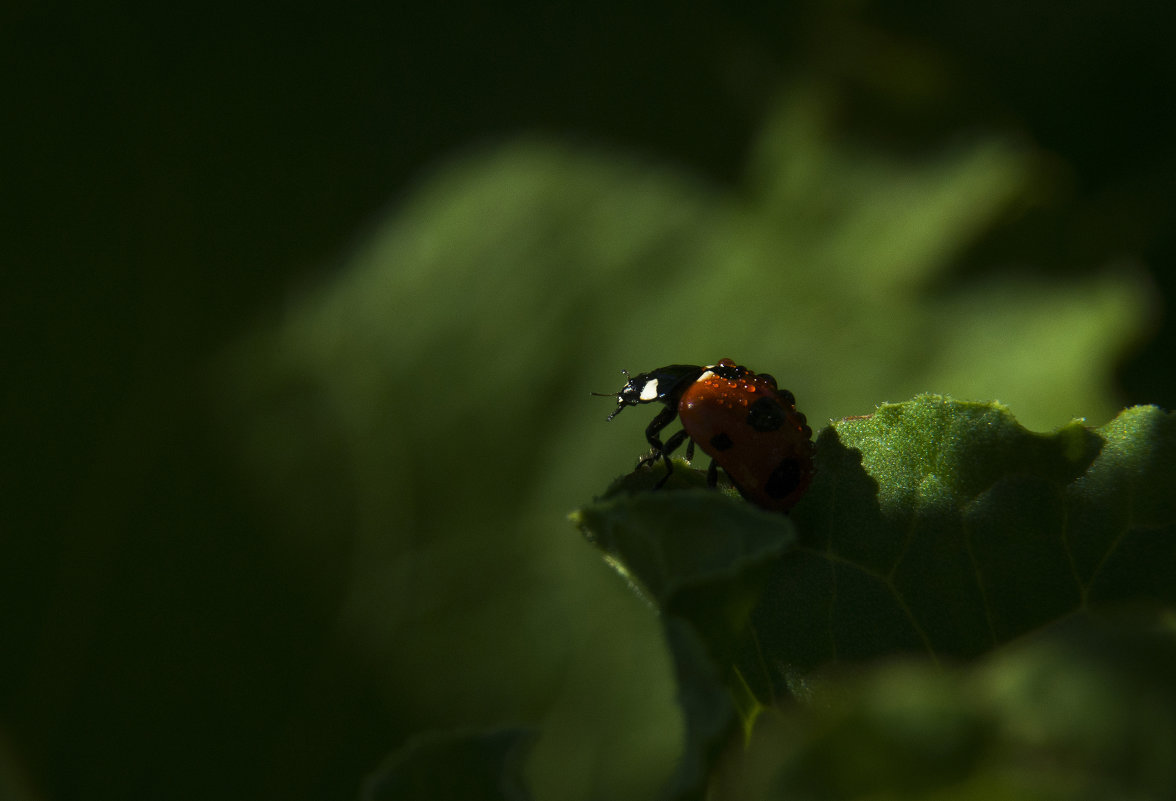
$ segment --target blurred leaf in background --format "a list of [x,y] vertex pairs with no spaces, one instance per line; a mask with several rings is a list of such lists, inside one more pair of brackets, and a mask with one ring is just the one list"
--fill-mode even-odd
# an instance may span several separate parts
[[934,667],[922,661],[889,660],[865,670],[832,672],[823,679],[822,703],[766,715],[750,747],[732,746],[709,797],[745,801],[770,798],[1037,799],[1167,798],[1176,788],[1176,772],[1169,757],[1176,738],[1176,688],[1173,684],[1176,651],[1170,615],[1153,618],[1080,615],[967,666]]
[[[416,725],[540,721],[538,796],[578,798],[635,792],[670,767],[679,725],[652,621],[633,600],[620,598],[561,518],[600,477],[622,471],[643,448],[639,418],[604,425],[610,406],[587,393],[614,389],[618,369],[733,357],[776,375],[813,419],[867,412],[888,395],[931,386],[966,398],[998,394],[1038,424],[1060,424],[1079,411],[1103,417],[1116,407],[1109,381],[1115,359],[1146,323],[1146,291],[1132,271],[1113,271],[1056,285],[1007,276],[947,290],[937,287],[954,256],[1001,216],[1034,179],[1034,154],[995,137],[981,138],[927,156],[902,158],[835,136],[827,120],[839,97],[829,87],[808,86],[788,94],[766,131],[750,171],[755,188],[735,196],[668,168],[548,141],[522,140],[456,161],[420,187],[377,230],[334,284],[292,303],[286,316],[229,361],[223,380],[234,438],[244,443],[242,469],[285,518],[278,550],[296,549],[312,577],[331,541],[353,537],[339,636],[362,655]],[[342,505],[348,511],[332,526],[320,510]]]
[[471,801],[530,801],[533,797],[525,785],[521,770],[525,755],[535,733],[522,728],[483,732],[458,731],[414,737],[380,766],[365,782],[361,801],[427,801],[440,798],[459,798]]

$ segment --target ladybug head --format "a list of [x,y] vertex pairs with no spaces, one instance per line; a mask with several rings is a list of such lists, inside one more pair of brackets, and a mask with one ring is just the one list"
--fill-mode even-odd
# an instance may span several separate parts
[[[621,370],[622,374],[628,379],[625,385],[616,393],[591,393],[592,395],[602,397],[616,397],[618,406],[608,417],[606,421],[610,421],[626,407],[643,403],[656,399],[656,397],[642,398],[642,394],[650,378],[649,373],[631,377],[627,370]],[[653,386],[656,390],[656,381]]]
[[[706,368],[689,365],[671,365],[653,371],[632,376],[626,371],[622,370],[622,374],[628,379],[625,385],[616,393],[617,407],[607,419],[610,421],[626,407],[658,401],[671,405],[675,405],[685,386],[693,382]],[[609,396],[602,393],[592,393],[601,396]]]

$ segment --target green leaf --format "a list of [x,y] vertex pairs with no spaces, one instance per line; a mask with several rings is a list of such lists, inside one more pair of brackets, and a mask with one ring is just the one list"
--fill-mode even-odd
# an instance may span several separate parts
[[524,782],[522,772],[524,760],[537,735],[531,729],[516,728],[487,732],[443,732],[418,735],[389,757],[365,784],[362,801],[529,801],[532,797]]
[[[756,509],[731,496],[699,489],[642,493],[661,470],[640,470],[614,487],[609,497],[577,515],[583,531],[664,615],[689,736],[678,787],[697,781],[725,731],[715,701],[721,684],[749,727],[759,711],[790,695],[809,697],[809,677],[817,667],[852,664],[903,653],[942,659],[976,658],[1019,636],[1072,614],[1123,602],[1176,604],[1172,572],[1176,562],[1176,416],[1153,407],[1130,408],[1102,429],[1089,430],[1078,420],[1048,435],[1029,432],[999,403],[963,402],[926,394],[906,403],[883,405],[871,416],[835,422],[818,437],[817,478],[790,518]],[[702,476],[680,464],[669,486],[696,484]]]
[[[652,602],[665,612],[680,614],[688,611],[692,595],[720,585],[730,591],[730,616],[714,624],[728,629],[743,624],[758,590],[742,581],[759,566],[778,555],[796,539],[790,520],[706,489],[616,494],[592,505],[572,515],[586,537]],[[656,470],[646,470],[641,472],[650,476]]]
[[738,722],[737,709],[745,721],[753,718],[758,702],[746,692],[733,695],[730,688],[741,687],[735,660],[751,633],[749,621],[771,564],[795,542],[795,533],[788,518],[758,509],[729,495],[702,489],[673,489],[699,481],[699,475],[680,464],[668,489],[655,492],[633,492],[650,484],[662,475],[660,468],[641,470],[616,485],[604,499],[572,515],[586,537],[605,553],[605,558],[661,611],[665,634],[672,655],[686,729],[684,753],[666,794],[669,799],[698,798],[714,757]]
[[793,799],[1052,799],[1171,798],[1176,791],[1176,763],[1170,758],[1176,746],[1176,621],[1171,613],[1156,615],[1132,612],[1110,616],[1078,615],[968,666],[941,670],[922,660],[890,660],[864,671],[839,671],[820,680],[816,703],[766,713],[750,747],[732,747],[721,765],[711,790],[714,800]]
[[1153,407],[1130,408],[1102,429],[1088,430],[1078,420],[1049,435],[1026,431],[1003,406],[921,396],[907,403],[882,405],[873,416],[834,423],[818,439],[818,475],[810,494],[794,512],[803,547],[779,563],[753,619],[766,662],[780,667],[757,688],[770,694],[813,667],[833,661],[854,661],[911,650],[935,657],[972,657],[1068,613],[1110,601],[1139,600],[1176,602],[1176,586],[1168,579],[1176,558],[1172,493],[1176,486],[1176,417]]

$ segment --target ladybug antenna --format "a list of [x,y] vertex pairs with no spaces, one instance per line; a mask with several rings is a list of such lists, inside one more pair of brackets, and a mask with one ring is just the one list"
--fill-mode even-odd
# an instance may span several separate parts
[[[618,399],[618,406],[607,419],[607,421],[611,421],[624,407],[624,403],[620,402],[621,394],[619,393],[601,393],[591,392],[590,394],[593,396],[614,398]],[[622,375],[628,380],[630,376],[627,370],[621,370]]]
[[[617,397],[618,393],[614,392],[610,393],[601,393],[591,392],[590,394],[594,396],[607,397]],[[629,374],[627,370],[622,369],[621,372],[623,376],[627,379],[629,379]]]

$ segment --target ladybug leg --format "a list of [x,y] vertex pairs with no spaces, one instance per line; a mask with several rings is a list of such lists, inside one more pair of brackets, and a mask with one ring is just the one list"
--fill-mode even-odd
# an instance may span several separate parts
[[[669,454],[676,450],[688,436],[687,431],[683,429],[672,436],[666,443],[660,454],[666,465],[666,473],[653,488],[657,489],[664,485],[672,473],[672,465]],[[654,459],[658,458],[655,454]]]
[[685,457],[687,462],[691,462],[693,461],[695,446],[695,442],[692,438],[687,444],[687,448]]
[[718,471],[718,463],[713,459],[712,459],[707,471],[707,486],[712,488],[717,485]]
[[659,433],[677,417],[676,409],[666,407],[651,421],[645,432],[646,439],[652,449],[652,453],[644,457],[638,462],[638,467],[651,463],[664,455],[668,451],[659,438]]

